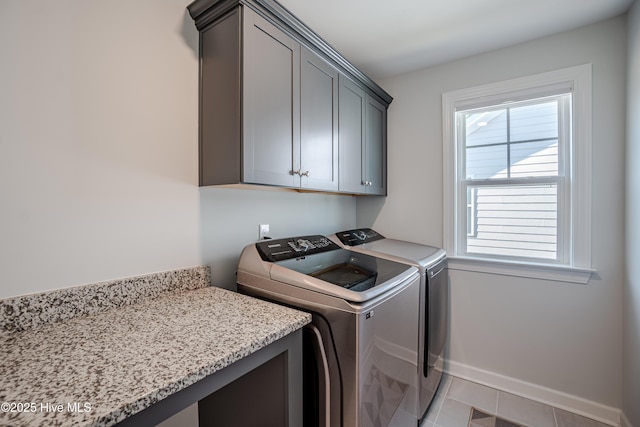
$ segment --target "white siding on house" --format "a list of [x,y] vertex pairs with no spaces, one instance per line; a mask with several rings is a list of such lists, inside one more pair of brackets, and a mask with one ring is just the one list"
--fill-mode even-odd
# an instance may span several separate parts
[[476,235],[467,237],[467,252],[472,253],[490,255],[501,255],[532,258],[555,259],[557,254],[557,187],[553,185],[534,185],[530,186],[488,187],[477,188],[475,224]]

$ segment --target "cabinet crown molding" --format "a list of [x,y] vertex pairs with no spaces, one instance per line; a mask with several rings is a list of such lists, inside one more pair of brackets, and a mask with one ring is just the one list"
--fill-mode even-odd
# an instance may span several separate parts
[[285,31],[305,46],[330,60],[334,65],[369,92],[387,107],[393,100],[392,96],[350,62],[318,35],[284,7],[274,0],[195,0],[187,8],[197,28],[200,32],[213,22],[238,6],[245,6],[250,8]]

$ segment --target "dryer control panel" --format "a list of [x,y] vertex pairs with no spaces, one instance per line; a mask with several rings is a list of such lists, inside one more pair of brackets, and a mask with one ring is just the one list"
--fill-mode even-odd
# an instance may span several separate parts
[[378,240],[384,239],[384,236],[369,228],[362,228],[360,229],[356,229],[344,231],[336,233],[336,237],[346,246],[356,246]]
[[257,250],[263,260],[273,262],[302,257],[308,255],[340,249],[341,248],[326,237],[321,235],[312,235],[310,236],[305,236],[281,239],[263,241],[256,243]]

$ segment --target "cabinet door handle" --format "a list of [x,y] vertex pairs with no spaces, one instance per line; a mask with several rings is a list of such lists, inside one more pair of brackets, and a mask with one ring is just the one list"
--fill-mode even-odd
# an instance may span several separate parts
[[300,176],[310,177],[309,176],[310,172],[308,170],[305,172],[300,174]]

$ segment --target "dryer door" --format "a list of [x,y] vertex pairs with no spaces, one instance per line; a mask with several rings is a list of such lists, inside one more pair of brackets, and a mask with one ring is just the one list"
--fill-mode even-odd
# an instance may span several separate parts
[[448,302],[449,297],[447,260],[445,259],[427,271],[428,305],[428,341],[428,353],[427,357],[429,369],[434,367],[439,357],[443,358],[443,355],[447,334]]

